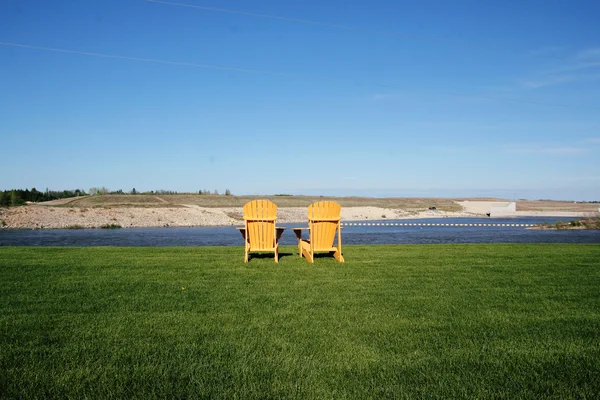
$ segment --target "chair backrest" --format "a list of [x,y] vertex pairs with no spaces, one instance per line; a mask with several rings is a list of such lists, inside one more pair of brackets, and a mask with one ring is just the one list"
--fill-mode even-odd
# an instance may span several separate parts
[[335,202],[329,201],[323,201],[312,204],[308,208],[308,214],[310,233],[310,239],[315,250],[332,248],[335,237],[336,231],[340,226],[341,216],[340,218],[341,209],[341,205]]
[[253,249],[274,249],[276,245],[276,227],[275,229],[277,210],[277,206],[272,202],[268,200],[253,200],[243,206],[247,240]]

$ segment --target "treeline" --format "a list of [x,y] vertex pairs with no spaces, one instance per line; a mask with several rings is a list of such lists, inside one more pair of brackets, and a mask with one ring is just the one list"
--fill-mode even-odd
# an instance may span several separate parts
[[20,189],[16,189],[0,191],[0,206],[16,206],[25,204],[27,202],[40,202],[72,197],[87,195],[87,193],[83,190],[78,189],[72,190],[54,191],[46,189],[45,191],[39,191],[33,188],[31,190],[27,189],[24,190]]
[[[205,189],[203,190],[199,190],[198,194],[203,195],[211,195],[209,194],[219,195],[219,191],[217,190],[215,190],[211,193],[209,190]],[[226,196],[230,196],[232,195],[230,190],[228,189],[226,189],[224,195]]]
[[[105,187],[91,187],[88,193],[81,189],[57,191],[49,190],[39,191],[34,188],[25,190],[19,189],[0,191],[0,207],[7,206],[17,206],[22,205],[28,202],[40,202],[87,195],[126,194],[140,195],[145,194],[175,195],[180,193],[175,191],[161,189],[142,192],[137,191],[135,188],[128,192],[121,190],[110,190]],[[204,195],[219,195],[218,190],[210,191],[206,190],[199,190],[196,194]],[[232,195],[230,190],[226,189],[224,195],[228,196]],[[196,193],[181,193],[182,194],[194,194]]]
[[[89,191],[89,195],[101,195],[112,194],[110,195],[128,194],[137,195],[135,194],[144,195],[152,195],[156,194],[163,195],[191,194],[195,194],[196,193],[185,192],[181,192],[176,191],[159,189],[157,190],[144,191],[142,192],[138,191],[134,188],[130,191],[125,191],[121,189],[115,190],[111,190],[105,187],[92,187]],[[197,194],[204,195],[219,195],[219,191],[217,190],[212,191],[205,189],[197,191]],[[231,196],[232,194],[230,190],[226,188],[224,195]]]

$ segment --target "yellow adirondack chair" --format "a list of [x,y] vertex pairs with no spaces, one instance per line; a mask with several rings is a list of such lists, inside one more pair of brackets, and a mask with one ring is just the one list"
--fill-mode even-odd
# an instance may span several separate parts
[[[328,201],[323,201],[312,204],[308,207],[309,233],[309,240],[302,240],[302,230],[307,228],[295,228],[294,231],[299,240],[298,246],[300,255],[306,257],[307,261],[314,263],[314,256],[315,252],[331,252],[336,260],[340,262],[345,262],[342,253],[341,228],[341,219],[340,215],[341,207],[339,203]],[[333,245],[337,230],[337,246]]]
[[243,235],[245,239],[245,248],[244,263],[248,262],[250,252],[274,252],[275,263],[278,263],[278,238],[283,230],[280,228],[281,232],[278,232],[276,225],[277,206],[272,202],[268,200],[254,200],[243,205],[245,225]]

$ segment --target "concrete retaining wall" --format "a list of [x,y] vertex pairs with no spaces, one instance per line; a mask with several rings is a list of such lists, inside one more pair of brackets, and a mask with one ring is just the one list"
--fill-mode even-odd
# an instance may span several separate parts
[[506,202],[502,203],[497,201],[493,206],[490,207],[490,217],[499,217],[514,216],[516,212],[516,202]]

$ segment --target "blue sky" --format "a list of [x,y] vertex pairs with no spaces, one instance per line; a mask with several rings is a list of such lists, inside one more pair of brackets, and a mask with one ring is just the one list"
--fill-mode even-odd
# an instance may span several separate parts
[[281,193],[339,195],[541,198],[600,201],[600,1],[317,1],[181,0],[160,2],[141,0],[55,1],[7,0],[0,2],[0,188],[68,189],[101,186],[116,189],[196,191],[229,189],[235,194],[268,194]]

